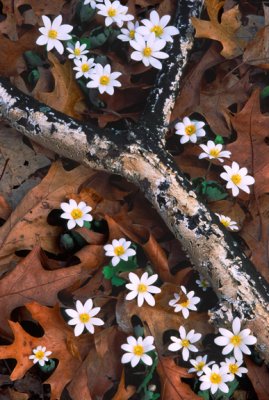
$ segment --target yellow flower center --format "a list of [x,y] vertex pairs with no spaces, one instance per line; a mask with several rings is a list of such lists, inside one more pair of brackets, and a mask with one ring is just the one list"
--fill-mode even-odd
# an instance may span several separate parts
[[230,222],[226,219],[221,219],[220,221],[225,227],[229,227],[230,226]]
[[184,339],[182,340],[181,341],[181,345],[184,347],[189,347],[190,342],[188,341],[190,340]]
[[138,356],[140,356],[144,354],[144,349],[142,345],[136,345],[135,347],[134,345],[133,352],[134,354]]
[[116,256],[122,256],[125,252],[125,250],[123,246],[121,244],[120,246],[116,246],[114,249],[114,252]]
[[89,321],[91,317],[90,318],[89,314],[85,313],[83,313],[79,315],[79,318],[82,323],[86,323],[89,322]]
[[190,136],[196,132],[196,128],[195,125],[189,125],[185,127],[185,133],[189,136]]
[[73,219],[78,219],[82,217],[83,215],[82,211],[81,210],[77,208],[78,209],[74,209],[71,211],[71,215]]
[[40,350],[35,353],[35,357],[39,360],[42,360],[44,358],[45,354],[42,350]]
[[212,384],[220,384],[222,380],[222,378],[220,374],[216,373],[212,373],[210,376],[210,380]]
[[112,7],[108,9],[108,16],[111,17],[115,17],[117,13],[117,10],[114,8]]
[[129,33],[129,37],[132,39],[134,39],[135,35],[135,30],[130,30]]
[[186,308],[189,306],[190,302],[191,301],[187,300],[179,304],[183,307]]
[[75,48],[74,51],[74,55],[79,56],[81,54],[81,50],[79,48]]
[[157,25],[156,24],[153,28],[152,26],[151,32],[154,32],[157,37],[160,37],[163,33],[163,28],[161,26]]
[[138,289],[137,289],[139,293],[143,293],[147,291],[147,285],[141,283],[141,284],[138,285]]
[[236,372],[237,372],[239,368],[238,365],[234,364],[230,364],[229,366],[229,370],[232,374],[236,374]]
[[235,335],[230,339],[230,343],[234,345],[235,346],[239,346],[242,340],[240,336],[239,335]]
[[82,64],[81,67],[81,69],[83,73],[88,72],[90,68],[88,64]]
[[100,84],[105,85],[107,85],[109,83],[110,79],[108,76],[104,75],[100,77]]
[[197,371],[202,371],[204,366],[205,366],[205,363],[202,361],[198,363],[195,368],[196,368]]
[[220,150],[219,150],[215,148],[214,148],[212,149],[211,149],[209,153],[212,157],[217,158],[219,156]]
[[240,174],[234,174],[236,175],[232,175],[231,178],[232,182],[236,185],[240,184],[240,183],[242,180],[242,178]]
[[56,39],[58,35],[58,32],[55,30],[49,30],[48,35],[49,38],[52,39]]
[[146,57],[150,57],[152,53],[152,49],[149,47],[145,47],[143,51],[143,55]]

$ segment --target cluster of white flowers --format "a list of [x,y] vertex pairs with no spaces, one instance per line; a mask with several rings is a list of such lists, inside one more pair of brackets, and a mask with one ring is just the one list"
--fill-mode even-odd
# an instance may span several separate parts
[[162,69],[162,65],[159,59],[164,59],[168,57],[167,52],[162,51],[166,45],[167,42],[173,42],[172,36],[177,35],[179,32],[177,28],[173,26],[167,26],[171,18],[168,14],[160,18],[160,17],[156,10],[152,10],[148,19],[144,19],[140,22],[144,25],[139,26],[139,22],[127,22],[127,28],[121,28],[121,34],[117,37],[124,42],[129,42],[130,46],[135,50],[131,54],[131,58],[136,61],[142,61],[145,66],[151,66],[158,69]]
[[[240,168],[239,163],[233,162],[231,167],[227,165],[223,166],[225,172],[219,174],[221,178],[227,181],[226,188],[232,190],[232,194],[235,198],[239,193],[239,189],[249,194],[250,192],[249,186],[255,183],[255,179],[251,176],[247,175],[248,171],[247,168]],[[188,142],[196,143],[200,137],[203,137],[207,134],[203,128],[205,123],[201,121],[192,120],[188,117],[184,117],[182,122],[175,123],[176,134],[181,136],[180,141],[181,145]],[[231,158],[231,152],[223,150],[223,144],[216,144],[211,140],[209,140],[206,145],[201,143],[200,147],[204,151],[199,155],[199,159],[206,158],[210,160],[216,160],[223,162],[225,158]],[[229,224],[225,225],[225,221],[224,225],[232,230],[237,230],[234,224]]]
[[[220,346],[225,346],[222,352],[223,355],[230,354],[232,351],[234,356],[227,358],[218,365],[213,361],[207,362],[207,356],[199,356],[195,359],[191,359],[190,362],[192,366],[188,372],[196,374],[201,382],[200,389],[201,391],[210,389],[211,393],[215,394],[218,390],[224,393],[229,393],[229,387],[226,383],[233,381],[236,376],[242,377],[243,374],[248,372],[247,368],[243,367],[243,354],[250,354],[249,345],[254,345],[257,341],[256,337],[252,336],[249,329],[245,329],[241,330],[241,324],[240,320],[237,316],[232,323],[232,331],[222,328],[218,328],[221,335],[215,339],[215,343]],[[190,343],[184,342],[180,347],[172,345],[169,346],[171,351],[176,351],[185,346],[182,346]],[[185,356],[184,360],[188,360],[188,354],[185,350]],[[181,340],[186,338],[189,339],[186,335],[181,336]]]
[[[88,53],[87,46],[77,41],[74,45],[69,43],[67,49],[69,53],[68,58],[73,59],[75,66],[73,69],[76,71],[76,79],[83,77],[91,80],[87,83],[87,87],[92,88],[97,88],[101,94],[106,93],[110,95],[114,95],[114,87],[120,87],[121,83],[117,79],[122,74],[119,72],[112,72],[109,63],[104,66],[98,63],[96,65],[93,58],[87,58],[86,54]],[[46,16],[42,16],[44,27],[39,28],[39,31],[43,34],[35,41],[39,45],[46,45],[47,51],[51,51],[54,47],[61,55],[65,51],[62,42],[73,38],[69,34],[73,28],[71,25],[65,24],[62,25],[62,16],[60,15],[52,21]],[[96,7],[106,7],[102,5],[96,5]],[[110,0],[105,0],[105,3],[110,3]],[[119,3],[117,0],[113,3]],[[125,9],[126,7],[120,6]]]

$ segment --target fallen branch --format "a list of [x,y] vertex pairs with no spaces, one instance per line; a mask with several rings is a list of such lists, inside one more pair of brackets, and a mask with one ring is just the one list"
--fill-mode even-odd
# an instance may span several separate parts
[[78,122],[38,102],[11,86],[8,80],[0,79],[0,116],[13,127],[34,141],[55,152],[92,168],[119,174],[137,185],[152,204],[181,243],[196,269],[211,281],[213,287],[220,299],[218,308],[211,312],[211,321],[218,326],[222,326],[237,315],[245,320],[247,325],[258,337],[258,349],[267,362],[269,362],[269,285],[257,272],[254,266],[241,251],[237,243],[219,223],[217,219],[196,196],[190,183],[176,165],[170,154],[165,150],[164,141],[170,115],[179,89],[180,79],[187,61],[187,55],[193,44],[193,33],[189,21],[190,15],[197,15],[202,4],[201,0],[185,0],[180,3],[176,18],[176,24],[180,32],[179,40],[171,46],[169,58],[164,62],[163,69],[157,77],[156,84],[149,96],[145,110],[137,124],[130,123],[129,130],[101,129],[92,124]]

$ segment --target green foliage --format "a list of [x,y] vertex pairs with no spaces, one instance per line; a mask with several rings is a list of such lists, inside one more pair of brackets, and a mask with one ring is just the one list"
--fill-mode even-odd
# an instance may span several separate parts
[[27,51],[24,53],[24,57],[27,64],[29,68],[35,68],[39,66],[43,65],[43,62],[39,55],[32,51]]
[[237,388],[239,384],[240,383],[236,380],[238,379],[233,379],[233,381],[229,382],[226,383],[229,388],[229,392],[227,393],[226,394],[219,390],[213,395],[214,394],[211,394],[210,390],[200,391],[198,392],[198,396],[200,396],[205,400],[211,400],[209,399],[216,400],[230,400],[233,394]]
[[124,261],[122,260],[114,267],[111,263],[103,268],[103,274],[106,279],[111,280],[112,285],[117,286],[121,286],[125,284],[126,280],[120,277],[119,274],[122,272],[128,272],[132,271],[136,269],[137,265],[136,257],[129,257],[128,261]]
[[142,382],[138,388],[136,393],[140,393],[143,389],[144,395],[143,400],[154,400],[159,398],[161,394],[152,392],[148,387],[153,379],[154,375],[158,362],[158,358],[156,352],[152,351],[147,354],[152,357],[153,361],[153,364],[149,367],[147,367],[147,372]]
[[40,74],[38,70],[37,69],[33,69],[28,75],[27,78],[28,82],[32,85],[35,85],[39,79],[40,78]]
[[265,99],[265,98],[269,97],[269,86],[266,86],[266,88],[265,86],[261,92],[261,99]]
[[82,24],[86,22],[89,22],[95,15],[95,10],[93,9],[88,5],[82,5],[82,6],[79,11],[79,18]]
[[214,139],[215,144],[224,144],[224,141],[222,136],[218,135],[216,135],[215,140]]
[[40,369],[41,369],[43,372],[48,373],[54,370],[55,368],[56,363],[55,362],[53,359],[49,359],[45,364],[46,365],[42,366],[38,364]]
[[202,196],[207,202],[214,201],[222,200],[226,198],[227,198],[228,194],[224,188],[216,181],[208,180],[208,181],[203,178],[199,177],[192,180],[192,181],[195,187],[195,192]]
[[100,26],[99,26],[94,29],[91,32],[88,38],[89,38],[90,42],[90,47],[93,49],[102,46],[108,39],[111,33],[111,29],[106,27]]

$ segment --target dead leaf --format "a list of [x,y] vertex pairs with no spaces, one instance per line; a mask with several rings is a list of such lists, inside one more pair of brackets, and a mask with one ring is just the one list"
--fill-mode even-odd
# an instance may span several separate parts
[[161,357],[159,361],[157,368],[158,373],[160,378],[162,388],[161,395],[161,400],[201,400],[202,398],[194,393],[191,389],[189,385],[184,382],[182,382],[181,378],[191,378],[194,376],[188,373],[186,368],[183,368],[175,364],[173,359]]
[[221,22],[219,22],[219,14],[225,2],[221,0],[206,0],[205,3],[210,20],[211,21],[200,20],[192,16],[191,20],[196,30],[195,36],[198,38],[207,38],[221,42],[223,49],[220,54],[225,58],[230,59],[242,54],[245,44],[243,39],[237,38],[236,33],[239,29],[241,25],[240,17],[241,16],[238,5],[224,12],[221,16]]
[[123,369],[117,392],[113,397],[112,400],[126,400],[130,399],[135,392],[136,392],[136,388],[134,386],[128,385],[129,386],[125,387],[125,376],[124,371]]
[[42,304],[47,305],[54,305],[58,300],[57,295],[59,291],[70,286],[83,277],[81,265],[50,271],[46,270],[41,263],[41,249],[37,246],[8,274],[3,277],[0,281],[0,292],[1,306],[0,329],[9,332],[7,321],[10,317],[11,312],[17,307],[22,306],[27,302],[32,301],[37,301]]
[[251,359],[250,357],[246,357],[245,360],[248,371],[247,375],[251,381],[257,396],[259,400],[268,400],[269,396],[268,377],[268,369],[266,365],[264,364],[261,366],[256,365]]
[[60,208],[60,203],[66,200],[67,193],[74,192],[95,173],[89,169],[81,166],[69,171],[65,171],[60,162],[55,162],[51,167],[45,178],[35,188],[28,192],[21,202],[11,214],[9,218],[0,229],[0,270],[2,265],[6,265],[16,251],[20,250],[31,249],[38,243],[43,249],[52,253],[59,253],[58,238],[62,228],[55,226],[50,226],[47,222],[47,217],[51,210]]
[[56,56],[55,57],[50,51],[48,54],[48,58],[52,65],[51,71],[53,75],[55,83],[54,84],[54,90],[51,92],[44,92],[40,91],[40,86],[43,85],[42,80],[37,84],[32,94],[38,100],[59,111],[77,119],[81,119],[82,112],[85,111],[84,96],[75,80],[74,73],[70,60],[67,60],[64,65],[59,62]]

